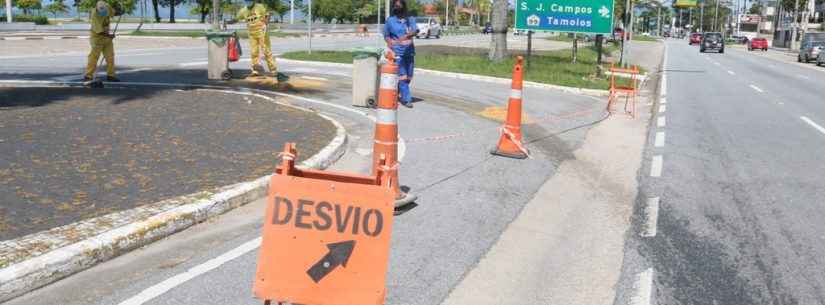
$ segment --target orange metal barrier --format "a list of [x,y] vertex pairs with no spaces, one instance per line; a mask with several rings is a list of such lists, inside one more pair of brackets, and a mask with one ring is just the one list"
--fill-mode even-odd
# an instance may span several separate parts
[[[625,104],[624,111],[635,119],[636,113],[636,98],[638,94],[638,87],[639,83],[638,76],[640,72],[637,66],[633,66],[631,69],[618,68],[612,63],[610,70],[611,73],[609,95],[607,109],[610,113],[613,113],[613,104],[618,101],[621,95],[624,95],[625,99]],[[630,75],[630,85],[623,85],[617,84],[617,73],[621,73]]]

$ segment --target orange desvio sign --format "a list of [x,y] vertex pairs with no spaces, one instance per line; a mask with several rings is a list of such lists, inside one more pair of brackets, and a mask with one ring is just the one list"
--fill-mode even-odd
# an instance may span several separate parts
[[308,170],[304,171],[293,168],[272,176],[270,187],[254,289],[255,296],[263,300],[313,305],[342,304],[383,304],[385,293],[385,282],[393,218],[394,200],[391,189],[377,185],[375,178]]

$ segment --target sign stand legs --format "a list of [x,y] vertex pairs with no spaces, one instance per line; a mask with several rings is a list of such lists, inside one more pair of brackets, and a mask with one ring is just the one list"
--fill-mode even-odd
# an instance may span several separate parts
[[532,49],[532,37],[533,31],[528,31],[527,34],[528,39],[527,44],[527,61],[526,65],[529,69],[530,66]]

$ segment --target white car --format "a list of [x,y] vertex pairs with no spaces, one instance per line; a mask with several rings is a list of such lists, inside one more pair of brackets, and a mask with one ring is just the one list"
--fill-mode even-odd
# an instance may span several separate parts
[[431,17],[421,17],[416,20],[419,32],[417,37],[422,38],[429,38],[431,37],[440,38],[442,32],[442,28],[437,18]]

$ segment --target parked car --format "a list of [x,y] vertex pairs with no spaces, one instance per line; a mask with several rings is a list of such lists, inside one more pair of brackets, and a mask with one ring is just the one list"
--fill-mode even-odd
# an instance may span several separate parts
[[821,66],[825,65],[825,52],[820,52],[816,60],[816,64],[817,66]]
[[700,52],[704,53],[710,50],[714,50],[720,53],[724,53],[725,45],[724,39],[722,33],[718,32],[707,32],[702,35],[702,39],[700,45]]
[[752,51],[755,49],[760,49],[764,51],[768,51],[768,42],[766,38],[754,38],[750,40],[748,47],[748,51]]
[[700,44],[702,40],[702,34],[700,33],[691,33],[689,41],[689,45],[698,44]]
[[800,45],[800,50],[798,56],[798,62],[803,62],[808,63],[818,58],[819,55],[825,47],[825,41],[819,41],[809,40],[807,41],[803,41]]
[[491,34],[493,32],[493,28],[490,22],[487,22],[482,30],[482,33],[485,34]]
[[419,37],[423,37],[428,39],[433,36],[439,39],[442,33],[442,28],[437,18],[433,17],[423,17],[417,21],[419,32],[417,36]]

